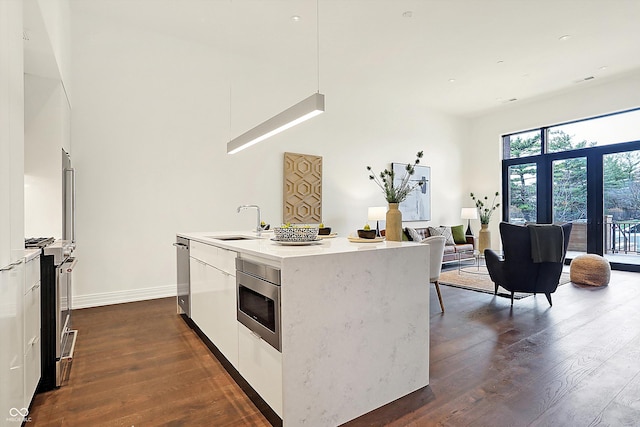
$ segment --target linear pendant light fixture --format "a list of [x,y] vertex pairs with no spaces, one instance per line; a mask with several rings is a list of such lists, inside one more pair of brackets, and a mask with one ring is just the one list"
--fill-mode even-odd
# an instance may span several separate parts
[[283,131],[307,120],[324,112],[325,108],[324,95],[320,93],[316,93],[283,111],[275,116],[258,125],[241,135],[231,140],[227,145],[227,154],[234,154]]
[[294,126],[320,114],[325,111],[325,95],[320,93],[319,34],[319,0],[316,0],[316,39],[317,92],[312,95],[253,128],[241,135],[233,139],[227,143],[227,154],[234,154]]

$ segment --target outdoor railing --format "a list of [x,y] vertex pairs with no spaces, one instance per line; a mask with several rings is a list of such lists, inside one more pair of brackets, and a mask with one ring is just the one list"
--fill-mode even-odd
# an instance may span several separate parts
[[640,222],[636,221],[624,222],[621,221],[611,222],[606,221],[605,224],[604,237],[605,249],[605,253],[640,254]]

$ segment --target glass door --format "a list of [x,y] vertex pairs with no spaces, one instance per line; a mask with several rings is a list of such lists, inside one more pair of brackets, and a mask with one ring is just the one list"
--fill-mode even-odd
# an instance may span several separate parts
[[640,108],[511,134],[503,136],[503,165],[502,169],[503,219],[512,223],[556,223],[571,222],[573,225],[568,247],[568,260],[584,252],[603,255],[610,261],[612,268],[631,271],[640,271],[640,144]]
[[603,206],[604,222],[604,255],[611,261],[638,264],[640,252],[640,150],[633,150],[603,155],[603,196],[604,202]]
[[587,252],[588,230],[588,218],[587,199],[588,195],[587,166],[587,157],[577,157],[552,161],[552,222],[557,223],[571,222],[573,224],[569,242],[568,251],[574,252],[573,256]]
[[525,224],[530,222],[537,223],[537,167],[536,163],[529,163],[509,166],[508,171],[509,180],[508,203],[508,215],[507,222],[515,224]]

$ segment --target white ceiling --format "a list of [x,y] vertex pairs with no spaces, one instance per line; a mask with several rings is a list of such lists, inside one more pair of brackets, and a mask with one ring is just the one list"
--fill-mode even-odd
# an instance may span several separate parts
[[[131,25],[145,31],[154,31],[260,58],[287,54],[295,60],[317,63],[316,44],[316,6],[319,10],[320,90],[323,75],[354,79],[380,92],[382,97],[401,96],[408,91],[419,95],[427,107],[462,116],[475,116],[497,108],[508,108],[509,100],[519,103],[640,72],[640,0],[317,0],[258,0],[71,0],[72,18],[88,14],[122,25]],[[294,15],[302,17],[297,23],[289,19]],[[562,35],[569,35],[568,40],[559,40]],[[410,10],[412,17],[402,16]]]

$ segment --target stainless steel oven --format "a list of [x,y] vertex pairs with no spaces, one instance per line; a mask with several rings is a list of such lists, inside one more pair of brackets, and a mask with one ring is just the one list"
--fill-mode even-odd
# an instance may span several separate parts
[[56,300],[59,307],[58,311],[60,318],[57,331],[56,348],[57,361],[56,368],[57,386],[62,385],[63,380],[68,377],[71,363],[73,356],[77,335],[77,331],[72,328],[72,273],[77,261],[75,257],[68,257],[57,269],[57,274],[58,286],[60,297]]
[[38,392],[45,392],[61,386],[69,375],[77,335],[77,331],[72,329],[72,275],[77,259],[71,256],[74,250],[75,246],[71,241],[57,240],[52,243],[47,242],[42,248],[41,265],[41,358],[42,372]]
[[243,259],[236,258],[237,320],[261,338],[279,351],[281,350],[280,298],[281,291],[280,284],[280,270],[276,268]]

